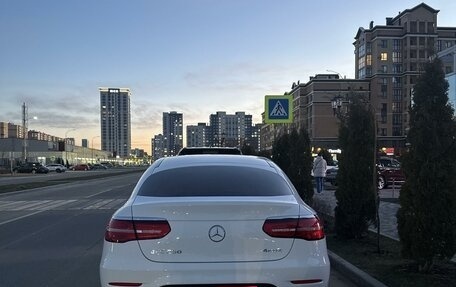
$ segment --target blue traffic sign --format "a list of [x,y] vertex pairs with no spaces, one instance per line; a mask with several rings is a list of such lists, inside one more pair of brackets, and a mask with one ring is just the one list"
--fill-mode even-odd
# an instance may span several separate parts
[[293,119],[292,114],[293,110],[292,105],[292,100],[293,100],[292,96],[286,95],[288,96],[280,95],[278,96],[265,96],[265,123],[292,123]]

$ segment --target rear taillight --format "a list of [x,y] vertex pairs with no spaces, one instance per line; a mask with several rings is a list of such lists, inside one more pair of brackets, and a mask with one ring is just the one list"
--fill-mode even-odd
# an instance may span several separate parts
[[313,217],[311,218],[295,218],[273,219],[267,219],[263,226],[263,231],[267,234],[272,237],[283,238],[297,238],[307,240],[319,240],[325,238],[323,227],[317,217]]
[[109,242],[122,243],[134,240],[140,240],[157,239],[162,238],[168,234],[171,229],[169,223],[165,220],[157,220],[147,221],[143,220],[139,221],[111,219],[107,227],[105,234],[105,240]]

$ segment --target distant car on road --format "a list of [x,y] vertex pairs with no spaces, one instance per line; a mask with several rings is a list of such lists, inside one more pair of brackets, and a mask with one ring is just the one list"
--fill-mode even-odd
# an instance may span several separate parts
[[27,162],[15,168],[14,167],[13,172],[22,173],[45,173],[45,174],[49,172],[49,169],[42,165],[41,163],[37,162]]
[[108,167],[102,164],[96,164],[92,165],[91,169],[94,170],[104,170],[108,169]]
[[64,172],[68,169],[63,165],[59,164],[49,164],[45,166],[47,167],[45,168],[48,168],[50,172],[54,171],[58,173]]
[[75,171],[86,171],[90,170],[90,166],[86,164],[79,164],[75,165],[69,168],[72,170]]
[[169,157],[157,160],[141,177],[126,204],[115,212],[107,226],[100,266],[101,287],[114,286],[234,286],[243,287],[258,286],[328,286],[330,265],[327,253],[325,235],[322,224],[315,211],[304,203],[290,181],[277,165],[266,158],[236,155],[194,155]]
[[107,167],[107,168],[111,168],[115,166],[110,162],[102,162],[99,164],[101,164]]

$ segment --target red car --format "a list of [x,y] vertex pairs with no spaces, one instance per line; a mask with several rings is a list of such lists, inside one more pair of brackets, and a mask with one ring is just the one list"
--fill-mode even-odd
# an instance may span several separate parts
[[377,159],[378,181],[378,188],[381,189],[385,188],[389,185],[396,184],[396,183],[401,184],[405,182],[405,177],[401,169],[401,165],[399,161],[390,157],[382,156]]
[[72,166],[70,169],[74,171],[86,171],[90,170],[90,166],[86,164],[77,164],[79,165]]

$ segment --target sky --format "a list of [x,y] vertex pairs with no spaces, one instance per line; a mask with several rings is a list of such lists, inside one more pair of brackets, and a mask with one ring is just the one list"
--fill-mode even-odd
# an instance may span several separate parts
[[[368,28],[371,20],[376,25],[385,25],[385,17],[395,17],[400,12],[414,7],[423,1],[309,0],[119,0],[0,0],[0,121],[22,124],[21,105],[25,102],[28,107],[29,129],[61,137],[74,137],[78,146],[84,138],[97,149],[100,145],[100,104],[99,87],[118,87],[131,89],[131,112],[132,148],[141,148],[150,154],[150,143],[153,136],[162,133],[162,113],[173,111],[183,113],[184,127],[202,122],[208,123],[210,115],[222,110],[231,115],[240,110],[252,115],[254,123],[261,123],[265,95],[280,95],[291,90],[292,82],[306,83],[312,75],[334,71],[348,78],[354,78],[354,37],[360,27]],[[437,26],[456,27],[456,0],[431,0],[424,3],[439,11]]]

